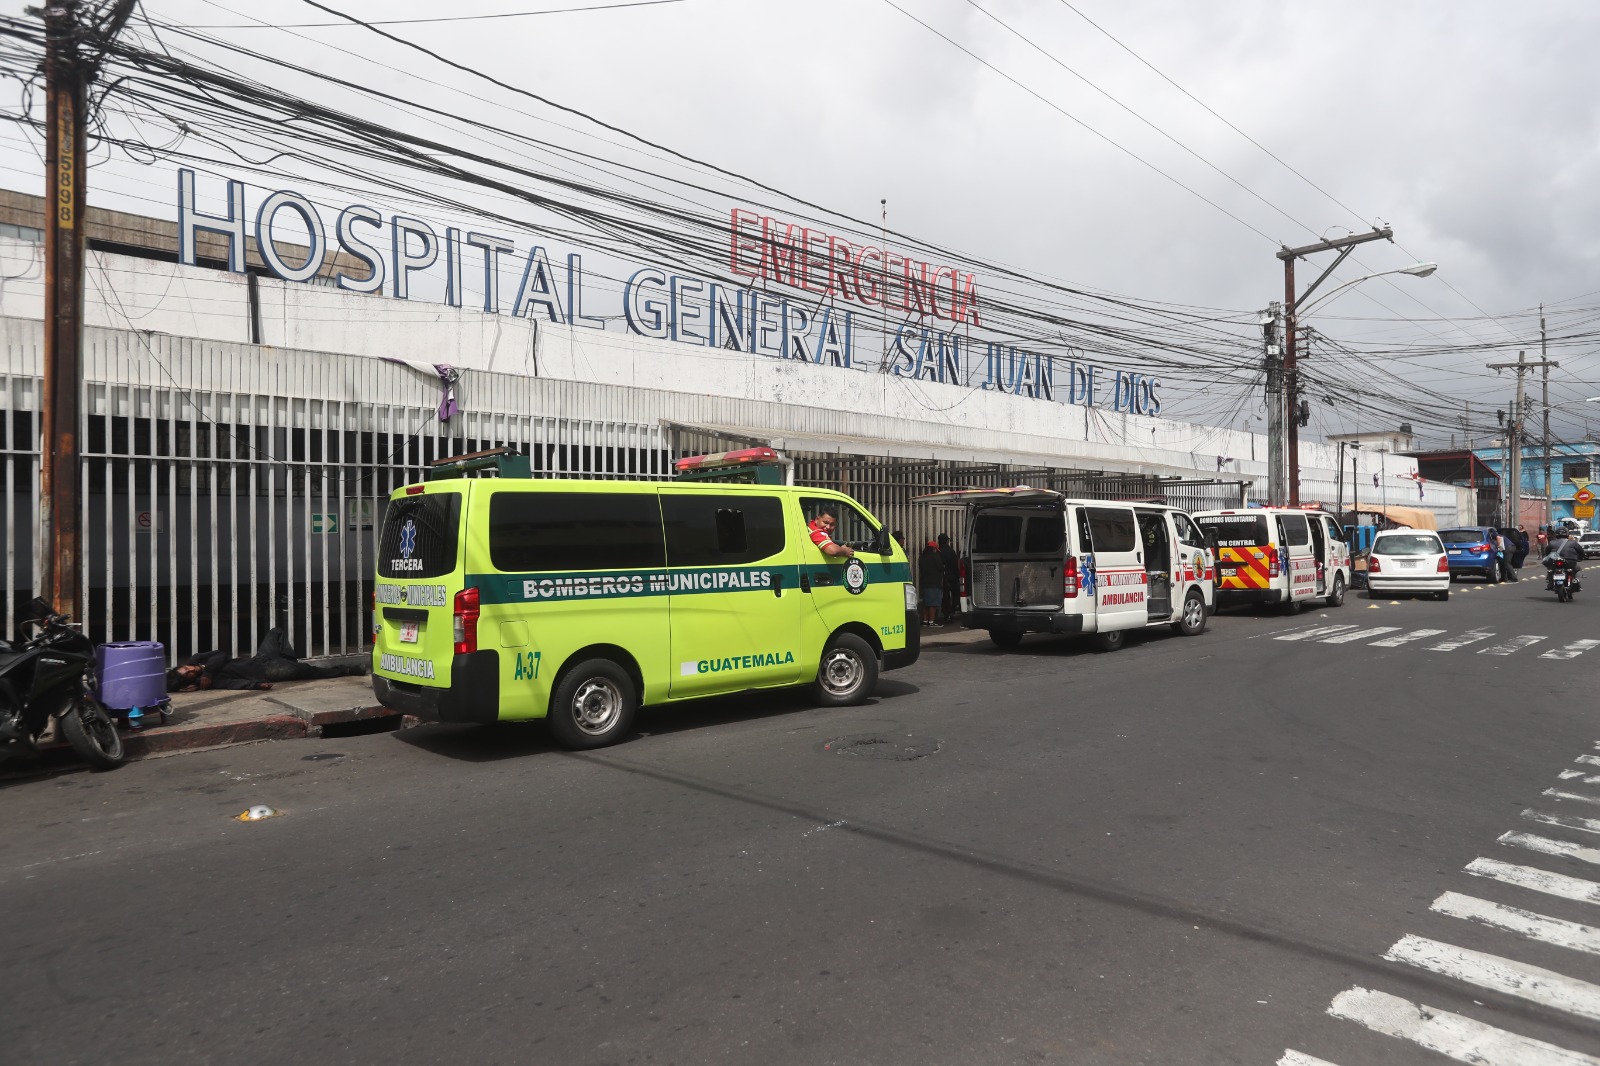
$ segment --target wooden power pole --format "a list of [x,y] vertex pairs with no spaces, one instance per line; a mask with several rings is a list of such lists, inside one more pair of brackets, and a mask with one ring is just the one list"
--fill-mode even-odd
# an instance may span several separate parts
[[47,42],[45,59],[46,157],[44,356],[40,405],[41,450],[39,532],[41,570],[34,587],[60,613],[80,619],[80,408],[82,369],[84,220],[86,187],[85,104],[88,78],[81,62],[78,0],[56,0],[44,10]]
[[39,536],[41,569],[35,580],[36,594],[46,598],[58,613],[81,619],[84,607],[78,596],[83,586],[80,529],[82,509],[80,448],[86,192],[86,103],[88,86],[96,74],[100,58],[94,47],[117,36],[132,10],[133,0],[112,0],[87,20],[79,0],[50,0],[41,12],[47,33],[44,62],[46,126],[44,259],[45,265],[44,354],[39,407],[41,442]]

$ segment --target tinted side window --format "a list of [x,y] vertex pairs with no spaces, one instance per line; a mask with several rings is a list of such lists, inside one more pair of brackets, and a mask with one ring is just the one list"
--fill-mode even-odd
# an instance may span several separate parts
[[1086,507],[1095,552],[1122,552],[1135,550],[1138,538],[1137,525],[1132,511],[1118,508]]
[[512,572],[577,571],[660,567],[665,561],[659,508],[655,494],[623,493],[501,492],[492,495],[489,518],[489,545],[491,561],[497,570]]
[[1279,519],[1286,543],[1293,546],[1308,545],[1310,536],[1309,530],[1305,516],[1301,515],[1282,515]]
[[1058,512],[1030,517],[1027,523],[1024,541],[1024,553],[1046,554],[1061,553],[1064,536],[1064,527],[1062,517]]
[[1013,553],[1018,551],[1022,537],[1023,517],[1019,515],[1001,514],[983,512],[978,514],[974,522],[972,551],[976,554],[994,554]]
[[781,552],[786,542],[782,503],[780,497],[754,494],[717,495],[662,493],[661,508],[665,527],[668,565],[676,567],[737,565],[766,559]]
[[451,572],[456,568],[461,494],[457,492],[442,492],[403,497],[388,503],[378,549],[378,571],[381,576],[391,578],[435,578]]

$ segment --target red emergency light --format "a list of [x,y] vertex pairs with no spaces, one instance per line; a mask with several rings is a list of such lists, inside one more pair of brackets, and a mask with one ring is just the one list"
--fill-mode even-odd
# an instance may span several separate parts
[[777,451],[769,446],[680,458],[673,465],[678,472],[684,472],[723,466],[732,466],[779,461],[781,457]]

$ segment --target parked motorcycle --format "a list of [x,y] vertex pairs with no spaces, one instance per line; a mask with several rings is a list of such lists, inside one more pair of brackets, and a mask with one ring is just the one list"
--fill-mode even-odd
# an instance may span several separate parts
[[36,741],[53,718],[75,752],[96,771],[115,769],[124,762],[124,747],[113,718],[95,698],[92,680],[93,645],[81,631],[81,624],[70,623],[39,598],[29,605],[29,616],[18,623],[21,644],[0,641],[0,742],[6,754],[37,752]]

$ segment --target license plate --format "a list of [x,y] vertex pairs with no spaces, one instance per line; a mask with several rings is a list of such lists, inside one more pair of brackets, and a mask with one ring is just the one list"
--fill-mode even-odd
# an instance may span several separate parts
[[1220,567],[1220,573],[1222,577],[1237,577],[1237,567]]
[[1410,561],[1402,560],[1400,564],[1402,568],[1415,568],[1420,564],[1416,561]]
[[1451,549],[1448,553],[1452,556],[1458,556],[1462,554],[1462,551],[1458,549]]
[[400,624],[399,638],[401,642],[414,644],[418,642],[419,623],[415,621],[405,621]]

